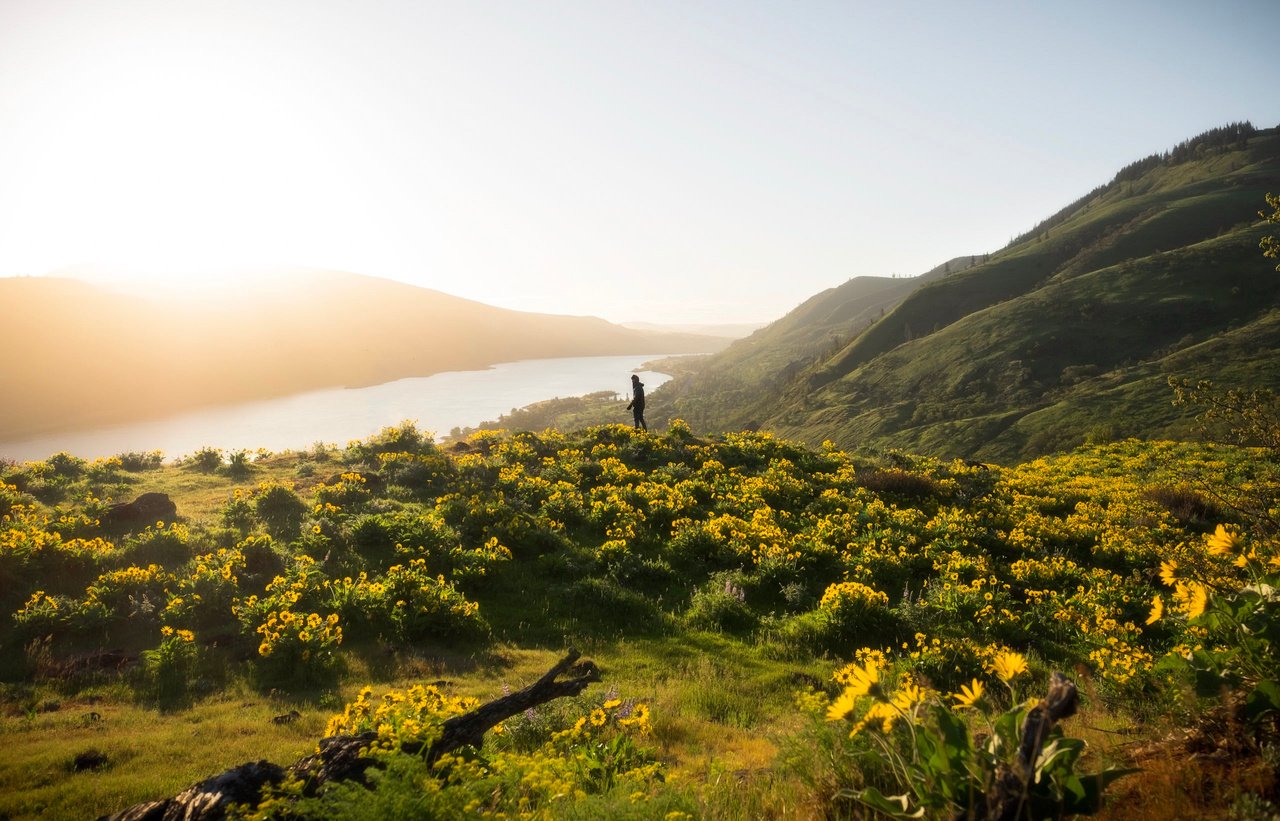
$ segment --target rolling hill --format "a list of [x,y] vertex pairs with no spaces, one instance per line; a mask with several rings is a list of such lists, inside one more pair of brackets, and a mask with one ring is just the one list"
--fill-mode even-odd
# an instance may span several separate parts
[[223,300],[170,301],[121,295],[85,282],[55,277],[0,278],[0,300],[6,320],[0,324],[0,397],[0,439],[162,416],[189,408],[287,395],[323,387],[360,386],[451,370],[468,370],[520,359],[613,354],[709,352],[723,347],[728,340],[689,334],[656,333],[625,328],[600,319],[510,311],[390,280],[329,271],[313,271],[266,276]]
[[[1205,133],[1169,151],[1140,160],[994,255],[964,258],[913,280],[856,280],[818,295],[776,323],[707,360],[699,374],[675,379],[654,396],[654,418],[683,417],[700,430],[754,426],[810,442],[830,439],[845,447],[896,447],[937,454],[1009,462],[1099,439],[1187,435],[1192,428],[1187,409],[1172,407],[1168,378],[1210,378],[1231,386],[1280,388],[1280,278],[1257,248],[1268,227],[1257,218],[1266,193],[1280,190],[1280,132],[1241,124]],[[887,311],[878,317],[877,295]]]

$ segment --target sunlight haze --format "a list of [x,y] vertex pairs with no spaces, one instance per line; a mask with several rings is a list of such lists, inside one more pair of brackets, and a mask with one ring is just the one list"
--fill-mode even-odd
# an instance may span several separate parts
[[1268,2],[1012,3],[477,3],[227,0],[222,2],[5,0],[0,6],[0,276],[42,275],[79,266],[128,274],[133,287],[184,290],[234,269],[306,266],[391,278],[506,308],[660,322],[757,322],[775,319],[814,293],[859,275],[914,276],[957,256],[989,252],[1110,177],[1124,165],[1217,125],[1247,119],[1264,129],[1279,120],[1273,36],[1280,24],[1280,4]]

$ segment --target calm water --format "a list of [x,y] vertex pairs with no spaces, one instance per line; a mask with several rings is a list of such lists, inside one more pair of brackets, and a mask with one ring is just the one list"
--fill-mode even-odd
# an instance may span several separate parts
[[[355,389],[330,389],[282,398],[194,411],[158,420],[0,443],[0,459],[41,460],[61,450],[89,460],[121,453],[160,450],[171,460],[207,447],[234,450],[302,450],[318,442],[343,445],[354,439],[361,439],[405,420],[415,420],[420,429],[445,434],[455,427],[471,427],[520,407],[549,398],[577,396],[601,390],[614,390],[625,396],[630,393],[630,374],[644,362],[666,355],[657,354],[532,360],[500,364],[487,370],[444,373]],[[651,371],[638,371],[649,392],[671,377]],[[617,422],[631,423],[630,412],[620,413]]]

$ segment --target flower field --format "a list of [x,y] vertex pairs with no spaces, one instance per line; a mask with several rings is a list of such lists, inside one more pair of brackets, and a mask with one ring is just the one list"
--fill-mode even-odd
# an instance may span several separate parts
[[[328,733],[376,729],[382,769],[372,788],[349,786],[308,798],[288,783],[254,811],[259,817],[395,815],[416,795],[419,817],[731,817],[747,813],[791,817],[980,817],[992,783],[1017,769],[1018,730],[1055,670],[1072,677],[1089,716],[1132,727],[1147,742],[1223,709],[1230,713],[1248,754],[1264,762],[1276,756],[1277,677],[1280,469],[1271,452],[1211,444],[1123,441],[1009,467],[797,445],[759,432],[700,437],[678,421],[661,434],[608,425],[574,433],[484,433],[445,449],[407,424],[345,447],[239,460],[233,473],[207,459],[170,466],[129,456],[89,463],[67,456],[0,469],[0,596],[6,728],[23,744],[21,704],[35,692],[72,702],[94,688],[158,713],[180,715],[236,687],[290,699],[331,717]],[[771,725],[779,755],[733,799],[679,770],[679,758],[705,739],[678,731],[684,717],[612,685],[498,726],[480,750],[429,763],[402,750],[407,739],[419,747],[473,700],[439,684],[407,681],[404,668],[383,672],[375,699],[373,658],[483,658],[506,649],[588,645],[601,659],[630,640],[673,649],[708,634],[795,678],[783,695],[790,718]],[[1036,790],[1017,818],[1111,810],[1105,799],[1144,779],[1122,745],[1102,755],[1074,736],[1069,718],[1053,730],[1054,755],[1034,765]],[[110,521],[108,500],[172,488],[181,518],[129,528]],[[9,765],[0,816],[31,814],[18,765]],[[1272,780],[1251,781],[1222,801],[1264,809],[1276,789]],[[189,514],[180,486],[203,481],[203,512]],[[84,661],[108,648],[126,660],[113,669],[88,669]]]

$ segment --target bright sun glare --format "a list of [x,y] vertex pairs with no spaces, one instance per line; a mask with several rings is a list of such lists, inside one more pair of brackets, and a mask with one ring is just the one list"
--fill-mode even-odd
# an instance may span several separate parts
[[38,112],[42,122],[29,126],[31,140],[45,141],[32,156],[58,157],[28,172],[40,178],[43,202],[28,202],[28,207],[57,215],[38,226],[47,247],[65,249],[112,278],[140,286],[190,286],[240,265],[268,266],[302,262],[291,251],[307,242],[323,247],[322,225],[332,197],[323,125],[280,109],[253,60],[230,60],[185,42],[183,50],[156,44],[155,39],[99,55],[92,73],[66,71],[56,97],[61,105]]

